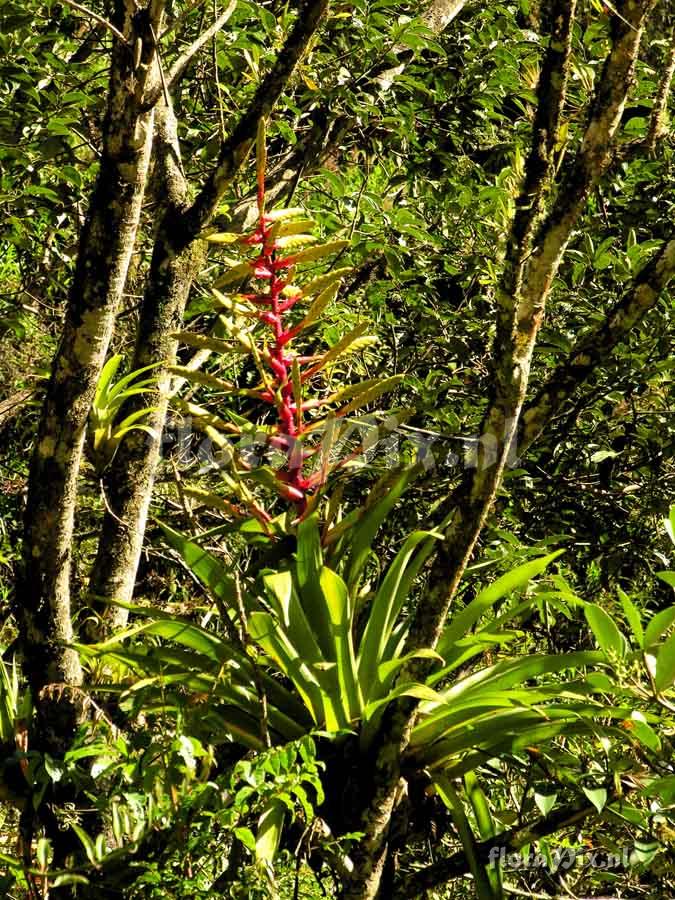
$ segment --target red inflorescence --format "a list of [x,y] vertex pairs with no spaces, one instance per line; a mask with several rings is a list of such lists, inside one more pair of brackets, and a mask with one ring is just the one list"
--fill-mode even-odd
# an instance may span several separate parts
[[251,262],[252,275],[265,283],[261,291],[244,295],[257,309],[257,318],[271,329],[274,339],[269,350],[268,365],[272,373],[272,382],[262,394],[262,399],[276,407],[278,418],[278,434],[275,444],[288,454],[288,467],[276,473],[281,494],[294,504],[302,515],[307,505],[307,492],[311,481],[303,476],[303,460],[306,455],[298,443],[304,431],[303,408],[309,408],[303,403],[299,411],[295,402],[292,369],[294,358],[302,368],[302,357],[296,357],[284,349],[297,334],[298,329],[284,327],[283,317],[301,297],[301,292],[287,297],[283,294],[289,283],[289,271],[293,264],[293,257],[278,258],[272,218],[265,215],[265,193],[264,180],[260,177],[258,187],[259,221],[255,232],[243,239],[242,243],[261,248],[258,257]]

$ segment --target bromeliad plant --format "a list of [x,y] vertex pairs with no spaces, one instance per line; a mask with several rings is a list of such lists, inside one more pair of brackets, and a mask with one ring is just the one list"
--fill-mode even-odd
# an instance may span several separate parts
[[[353,830],[341,811],[342,777],[333,777],[331,766],[343,758],[346,741],[366,760],[386,704],[403,694],[420,699],[419,715],[403,765],[406,778],[430,782],[451,813],[473,872],[478,900],[501,900],[500,872],[482,862],[476,845],[499,832],[477,778],[489,759],[520,769],[522,757],[558,738],[592,737],[639,744],[641,757],[659,750],[655,716],[638,690],[624,680],[627,669],[639,667],[643,654],[661,660],[671,658],[672,638],[663,639],[674,617],[672,611],[644,632],[639,653],[608,638],[607,624],[593,604],[584,604],[558,578],[545,593],[546,602],[566,611],[571,604],[584,606],[600,649],[557,654],[509,655],[504,648],[526,635],[521,625],[539,600],[539,592],[524,593],[530,582],[543,574],[560,552],[530,560],[497,579],[450,619],[436,652],[421,651],[419,655],[434,658],[439,665],[423,684],[395,681],[406,658],[404,647],[414,584],[439,535],[423,530],[409,535],[374,585],[368,583],[373,541],[389,510],[411,481],[414,468],[383,478],[356,515],[323,528],[315,511],[297,524],[297,552],[287,565],[237,582],[216,556],[165,526],[165,538],[211,595],[222,619],[220,630],[199,625],[188,618],[133,605],[131,609],[144,620],[102,645],[81,647],[83,654],[135,680],[122,697],[145,715],[175,716],[186,732],[209,744],[222,742],[258,752],[318,733],[338,751],[326,753],[325,804],[318,810],[335,836]],[[261,818],[255,845],[260,864],[271,865],[288,814],[276,800]],[[465,810],[468,806],[479,830],[477,837]],[[672,690],[673,676],[667,683],[661,675],[663,692]],[[258,846],[268,848],[267,856],[258,854]],[[500,658],[488,663],[487,652]]]
[[[390,498],[366,504],[366,512],[331,545],[324,546],[316,513],[299,523],[296,559],[279,571],[268,571],[239,586],[215,556],[166,527],[165,536],[193,573],[213,595],[226,618],[226,631],[246,628],[248,641],[236,642],[183,618],[141,607],[130,607],[146,619],[102,645],[82,648],[83,652],[141,673],[143,708],[152,707],[151,693],[165,710],[174,685],[210,697],[209,709],[198,712],[202,727],[207,720],[212,738],[233,739],[254,750],[266,745],[260,726],[264,717],[271,743],[282,743],[314,729],[357,734],[361,748],[367,750],[386,704],[405,694],[421,699],[421,715],[411,741],[410,764],[454,778],[481,765],[489,757],[548,740],[560,733],[596,732],[600,716],[608,722],[629,717],[632,707],[607,704],[603,695],[629,696],[611,677],[612,659],[604,650],[505,657],[493,664],[470,663],[524,635],[518,624],[536,602],[534,594],[514,603],[503,602],[545,571],[559,552],[523,563],[485,589],[448,623],[437,652],[418,651],[437,660],[438,667],[425,683],[395,683],[406,657],[403,652],[407,629],[407,615],[414,583],[438,536],[425,530],[411,533],[371,591],[363,582],[373,539],[386,514],[382,508]],[[399,496],[411,475],[407,471],[389,484]],[[549,598],[582,603],[564,590],[548,592]],[[149,636],[163,637],[169,644],[152,645]],[[494,607],[501,602],[505,609],[495,616]],[[172,699],[180,707],[180,690]],[[366,591],[367,612],[362,611]]]
[[149,391],[154,383],[154,377],[145,375],[158,365],[150,365],[131,372],[118,380],[114,380],[123,358],[119,353],[109,359],[102,369],[97,384],[89,421],[88,449],[91,460],[98,474],[101,474],[110,462],[120,443],[126,435],[135,430],[142,430],[154,437],[154,431],[143,421],[155,408],[147,407],[136,411],[118,421],[120,410],[130,397]]
[[[330,391],[326,376],[338,361],[376,340],[366,334],[367,323],[359,323],[330,348],[321,352],[291,349],[294,343],[305,342],[308,331],[321,322],[322,316],[338,294],[349,267],[333,268],[303,283],[298,283],[296,268],[343,252],[350,242],[338,239],[320,245],[310,231],[317,225],[299,208],[267,210],[265,182],[266,157],[264,124],[260,125],[257,143],[257,188],[258,222],[251,234],[214,233],[205,237],[211,244],[237,247],[242,252],[253,251],[253,256],[234,266],[215,282],[212,301],[220,314],[218,327],[234,344],[220,338],[182,331],[175,335],[183,344],[228,355],[235,351],[251,355],[260,379],[258,386],[242,389],[221,378],[175,366],[172,371],[193,385],[203,385],[227,394],[247,397],[273,412],[274,425],[253,423],[227,409],[217,416],[192,403],[178,404],[227,456],[232,470],[223,474],[224,482],[248,511],[267,524],[271,518],[259,505],[243,482],[252,479],[263,483],[293,505],[300,517],[314,510],[330,472],[345,465],[354,453],[339,461],[330,456],[341,437],[343,420],[397,385],[402,377],[375,378]],[[252,435],[263,441],[278,463],[253,469],[241,450]],[[234,514],[238,510],[218,496],[187,487],[186,493]],[[220,290],[243,284],[245,289],[224,295]],[[295,313],[303,302],[310,301],[303,315]],[[311,389],[321,379],[318,390]]]
[[[452,781],[461,777],[477,811],[484,806],[473,773],[495,756],[507,764],[514,754],[562,736],[607,734],[625,740],[628,735],[652,750],[651,712],[632,716],[644,699],[615,675],[647,654],[662,658],[663,630],[654,630],[638,654],[623,648],[620,660],[601,616],[589,606],[589,623],[601,649],[558,654],[509,655],[504,648],[524,635],[521,623],[536,602],[536,595],[517,596],[557,558],[557,553],[528,561],[489,585],[449,620],[437,649],[406,654],[406,641],[416,582],[448,522],[408,535],[389,564],[374,575],[373,546],[378,530],[419,469],[414,464],[386,475],[373,488],[363,505],[346,515],[334,497],[322,505],[323,488],[338,465],[329,455],[341,420],[396,384],[391,378],[368,382],[312,397],[308,388],[334,361],[365,338],[360,325],[322,355],[291,351],[291,344],[316,322],[340,289],[340,270],[320,275],[303,288],[294,285],[294,267],[338,251],[344,244],[311,245],[310,224],[299,210],[265,211],[264,133],[258,139],[258,227],[251,236],[211,235],[212,242],[256,249],[255,258],[242,262],[219,280],[215,295],[222,330],[253,358],[261,383],[245,391],[215,376],[174,369],[179,376],[231,395],[241,394],[274,413],[274,423],[264,425],[267,445],[285,456],[283,465],[251,468],[231,438],[242,440],[262,428],[225,409],[216,415],[187,402],[183,407],[218,446],[229,449],[234,468],[223,476],[226,484],[258,521],[269,527],[271,518],[244,482],[253,479],[272,486],[293,510],[278,526],[294,536],[294,551],[270,569],[249,572],[236,580],[214,553],[164,525],[165,538],[214,599],[204,624],[145,607],[129,606],[141,621],[103,644],[79,647],[84,656],[137,679],[121,693],[146,714],[173,714],[201,741],[235,743],[243,750],[260,751],[319,732],[334,745],[349,741],[366,759],[386,706],[399,696],[419,699],[419,714],[403,764],[404,772],[430,779],[451,810],[468,854],[473,838]],[[411,655],[435,659],[436,667],[423,683],[400,678]],[[232,348],[223,338],[179,333],[185,344],[225,352]],[[278,804],[260,826],[259,839],[269,827],[276,847],[282,819]],[[499,896],[499,883],[475,868],[482,898]],[[238,512],[228,500],[191,489],[193,494],[228,512]],[[569,591],[560,587],[546,599],[586,606]],[[218,288],[251,280],[255,286],[226,297]],[[299,301],[314,298],[303,318],[288,322]],[[206,627],[218,611],[221,628]],[[345,822],[328,822],[338,835]],[[320,444],[311,442],[321,429],[325,436]],[[627,732],[624,722],[641,723]]]

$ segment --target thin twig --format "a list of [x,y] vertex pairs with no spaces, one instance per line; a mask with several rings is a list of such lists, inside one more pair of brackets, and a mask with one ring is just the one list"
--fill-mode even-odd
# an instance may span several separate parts
[[181,15],[176,18],[172,23],[165,28],[159,36],[161,40],[170,34],[183,23],[194,10],[203,4],[206,0],[196,0],[186,8]]
[[182,479],[174,458],[172,456],[171,462],[178,494],[180,502],[183,508],[184,515],[191,526],[194,526],[194,515],[187,501],[187,497],[183,488]]
[[[217,51],[217,43],[216,36],[214,35],[212,48],[213,54],[214,75],[216,88],[219,116],[220,139],[222,144],[226,139],[226,132],[225,123],[222,100],[222,92],[219,74],[219,69]],[[215,17],[217,13],[217,0],[213,0],[213,12]]]
[[84,6],[73,0],[62,0],[65,4],[78,11],[100,24],[110,31],[117,39],[127,46],[129,46],[129,42],[125,36],[109,21],[103,17]]
[[211,26],[198,37],[176,61],[170,69],[168,80],[168,84],[170,88],[174,86],[185,70],[195,55],[222,29],[229,19],[237,6],[236,0],[232,0],[227,8],[214,22]]
[[128,529],[129,524],[115,514],[109,503],[106,493],[103,479],[100,479],[100,489],[101,495],[106,511],[120,524],[124,527]]
[[165,105],[169,108],[171,107],[171,102],[165,77],[164,70],[159,47],[158,39],[153,26],[150,22],[150,29],[154,44],[157,57],[157,61],[159,74]]

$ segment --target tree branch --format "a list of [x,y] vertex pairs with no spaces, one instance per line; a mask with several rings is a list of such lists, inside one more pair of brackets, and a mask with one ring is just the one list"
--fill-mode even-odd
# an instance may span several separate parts
[[[175,358],[177,347],[175,333],[179,331],[191,283],[200,265],[204,244],[196,239],[209,220],[223,192],[242,164],[255,137],[260,117],[268,115],[279,96],[327,7],[328,0],[304,4],[294,28],[272,71],[259,87],[249,108],[222,149],[220,161],[192,208],[186,208],[187,189],[179,162],[179,150],[172,110],[158,106],[158,159],[166,204],[157,232],[141,311],[133,367],[138,368],[161,359],[163,365],[153,371],[159,389],[151,417],[147,419],[156,436],[150,442],[142,432],[129,435],[117,451],[108,473],[108,493],[111,509],[106,516],[90,583],[91,592],[100,600],[131,600],[141,550],[170,391],[170,367]],[[147,395],[130,403],[130,409],[147,404],[149,399]],[[100,623],[105,630],[109,621]],[[162,136],[162,122],[166,133]]]
[[667,133],[668,110],[668,99],[675,71],[675,24],[671,30],[670,45],[668,55],[658,87],[650,120],[646,143],[647,152],[653,153],[659,139]]
[[425,11],[421,17],[425,25],[437,34],[443,31],[462,10],[469,0],[433,0]]
[[[172,65],[166,77],[166,89],[170,90],[176,86],[192,60],[199,52],[225,25],[236,8],[237,0],[231,0],[230,4],[222,14],[216,18],[212,25],[201,34],[179,57]],[[150,107],[154,105],[159,98],[162,86],[146,98],[146,104]]]
[[564,363],[556,367],[533,400],[524,407],[519,429],[518,454],[524,453],[539,436],[547,424],[586,379],[593,369],[607,360],[616,346],[625,339],[632,328],[653,308],[662,292],[675,274],[675,238],[667,242],[636,278],[631,288],[614,307],[605,320],[578,341]]
[[187,8],[182,11],[180,15],[176,18],[163,30],[159,36],[159,39],[162,40],[183,24],[183,23],[195,9],[204,4],[205,0],[194,0]]
[[304,0],[298,12],[296,22],[272,69],[259,86],[248,109],[235,128],[229,139],[222,146],[217,163],[190,209],[185,213],[182,240],[184,247],[198,235],[213,215],[227,186],[246,158],[254,142],[259,121],[268,116],[282,92],[320,23],[327,9],[329,0]]
[[[479,861],[485,864],[491,862],[491,851],[497,850],[512,853],[544,837],[576,824],[597,813],[597,809],[590,804],[583,807],[572,808],[567,807],[554,812],[531,823],[502,833],[477,845],[477,856]],[[470,866],[465,853],[460,851],[406,877],[405,882],[394,895],[393,900],[412,900],[424,892],[439,886],[454,878],[460,877],[470,872]]]
[[[537,121],[543,128],[535,131],[524,187],[534,186],[532,205],[522,204],[514,220],[512,244],[517,243],[519,250],[508,249],[516,264],[504,267],[497,333],[493,354],[493,396],[484,417],[475,468],[466,472],[458,491],[449,496],[444,508],[455,512],[436,555],[425,596],[417,603],[406,650],[437,646],[453,598],[491,508],[507,462],[526,394],[531,361],[547,298],[568,241],[591,190],[609,165],[614,141],[634,71],[644,22],[654,0],[624,0],[612,22],[613,41],[598,85],[582,144],[569,176],[562,185],[552,210],[539,226],[538,204],[555,172],[551,138],[557,133],[569,70],[575,0],[552,0],[549,15],[551,34],[544,69],[563,85],[540,85]],[[374,745],[374,783],[361,824],[364,836],[355,853],[355,873],[345,892],[345,900],[370,900],[377,895],[386,852],[386,841],[400,769],[399,761],[408,744],[417,709],[417,702],[404,698],[388,707]],[[399,677],[402,681],[422,681],[428,672],[428,662],[416,660],[406,665]],[[560,96],[551,110],[549,94],[560,89]]]
[[130,46],[128,41],[124,34],[120,31],[108,20],[93,11],[73,0],[61,0],[64,4],[78,11],[87,17],[101,25],[113,34],[115,38],[127,46]]

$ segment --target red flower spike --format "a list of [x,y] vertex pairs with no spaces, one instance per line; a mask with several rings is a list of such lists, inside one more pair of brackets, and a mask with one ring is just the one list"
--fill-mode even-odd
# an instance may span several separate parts
[[276,408],[277,418],[276,432],[268,436],[268,445],[284,453],[287,459],[286,464],[275,473],[279,495],[294,504],[301,517],[308,509],[307,491],[315,488],[315,476],[305,477],[303,471],[304,462],[316,454],[316,448],[303,449],[301,440],[306,428],[303,418],[303,413],[321,406],[321,400],[304,400],[296,395],[298,390],[297,375],[292,373],[295,364],[299,367],[300,385],[307,379],[302,367],[317,362],[318,356],[296,356],[285,349],[291,340],[301,332],[300,327],[285,327],[283,317],[304,296],[300,290],[290,296],[283,295],[293,278],[291,269],[295,261],[294,255],[277,258],[278,247],[272,235],[278,217],[265,215],[266,190],[264,172],[266,158],[263,128],[258,137],[257,194],[259,215],[255,231],[239,240],[242,245],[259,248],[255,259],[250,262],[253,277],[265,282],[260,291],[238,295],[257,308],[255,317],[272,331],[273,337],[264,360],[271,373],[259,395],[260,399]]

